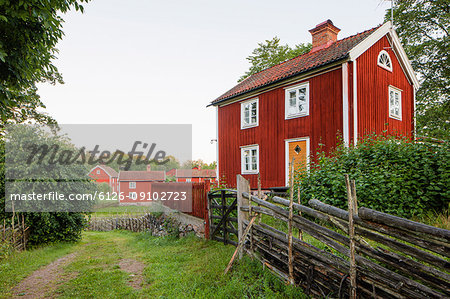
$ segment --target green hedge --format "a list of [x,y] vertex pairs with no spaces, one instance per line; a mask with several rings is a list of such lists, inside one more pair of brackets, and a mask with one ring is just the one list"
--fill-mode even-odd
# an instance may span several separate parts
[[342,145],[338,146],[335,151],[328,155],[322,152],[315,155],[311,160],[316,161],[311,163],[309,173],[296,173],[296,184],[300,186],[301,196],[305,202],[311,198],[315,198],[335,206],[345,209],[347,208],[347,200],[344,174],[349,174],[350,178],[356,181],[356,187],[359,206],[367,207],[388,213],[404,217],[421,216],[431,211],[439,212],[448,209],[450,201],[450,170],[449,166],[450,156],[448,144],[435,145],[411,142],[407,139],[396,139],[389,137],[368,136],[359,142],[357,146],[347,148]]

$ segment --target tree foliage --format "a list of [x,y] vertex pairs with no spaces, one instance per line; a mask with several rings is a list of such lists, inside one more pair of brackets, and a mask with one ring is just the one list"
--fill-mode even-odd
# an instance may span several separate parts
[[79,4],[90,0],[25,0],[0,0],[0,115],[2,123],[13,122],[23,122],[30,119],[43,123],[54,122],[51,117],[38,110],[45,107],[38,94],[36,84],[40,82],[57,83],[63,83],[62,77],[53,62],[58,52],[56,45],[63,35],[62,27],[63,21],[61,14],[73,8],[78,11],[83,12],[83,7]]
[[404,217],[421,216],[431,211],[442,211],[449,208],[450,200],[450,167],[448,163],[450,159],[449,144],[443,144],[439,146],[423,143],[414,143],[407,139],[396,139],[392,137],[374,137],[370,136],[361,140],[356,147],[347,148],[341,144],[332,154],[320,153],[316,155],[316,161],[311,163],[310,173],[297,173],[296,184],[300,184],[301,190],[301,197],[304,203],[310,199],[315,198],[343,209],[347,209],[347,200],[344,174],[349,174],[350,178],[355,180],[359,206],[367,207],[388,213]]
[[271,40],[267,40],[262,43],[258,43],[258,47],[253,50],[252,54],[246,58],[250,63],[251,65],[248,71],[240,78],[238,82],[240,82],[251,75],[270,67],[308,52],[311,50],[311,44],[300,44],[296,45],[292,48],[288,45],[280,45],[280,39],[276,36]]
[[[450,139],[450,60],[449,56],[450,48],[449,34],[450,20],[450,2],[446,0],[404,0],[395,2],[394,11],[394,25],[402,43],[415,71],[419,73],[419,78],[421,86],[416,95],[417,107],[417,134],[442,139]],[[390,8],[386,14],[386,20],[390,19],[391,13]]]
[[[43,130],[42,127],[27,125],[9,125],[6,137],[0,139],[0,207],[0,220],[2,224],[5,219],[7,225],[12,222],[12,213],[4,211],[6,207],[11,207],[12,200],[6,200],[5,194],[45,194],[49,190],[66,194],[92,194],[99,188],[97,184],[88,179],[86,175],[89,170],[88,165],[83,163],[79,159],[74,163],[52,162],[52,154],[45,156],[41,163],[38,163],[38,155],[30,163],[26,162],[30,156],[29,145],[57,145],[61,153],[65,151],[75,153],[79,151],[65,137]],[[29,227],[29,244],[40,244],[61,241],[75,241],[81,239],[81,234],[86,224],[86,216],[84,212],[68,212],[72,211],[89,211],[94,203],[93,201],[58,201],[57,204],[62,212],[50,212],[54,203],[45,200],[39,201],[30,201],[20,202],[21,211],[28,211],[15,213],[19,220],[24,216],[25,225]],[[5,178],[8,178],[9,184],[5,185]],[[40,212],[31,212],[32,210],[37,211],[41,208]]]

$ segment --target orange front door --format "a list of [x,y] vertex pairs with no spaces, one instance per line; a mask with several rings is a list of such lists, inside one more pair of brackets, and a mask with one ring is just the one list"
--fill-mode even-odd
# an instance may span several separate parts
[[309,138],[300,138],[298,139],[286,140],[286,185],[289,185],[290,179],[290,175],[292,170],[291,166],[293,161],[294,172],[303,171],[307,169],[307,166],[309,154]]

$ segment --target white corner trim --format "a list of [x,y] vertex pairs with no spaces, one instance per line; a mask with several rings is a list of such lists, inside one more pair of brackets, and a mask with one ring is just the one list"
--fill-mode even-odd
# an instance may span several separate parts
[[220,184],[219,167],[219,106],[216,106],[216,169],[217,173],[216,177],[219,184]]
[[349,145],[349,115],[348,94],[348,64],[346,61],[342,66],[342,90],[343,112],[343,136],[344,144],[347,148]]
[[353,62],[353,135],[354,145],[357,145],[358,135],[358,119],[357,98],[357,62],[355,59]]
[[289,143],[291,142],[306,141],[306,147],[307,151],[306,155],[307,170],[309,170],[310,158],[310,140],[309,136],[307,137],[296,138],[290,139],[285,139],[285,183],[287,187],[289,184],[289,162],[290,164],[289,157]]

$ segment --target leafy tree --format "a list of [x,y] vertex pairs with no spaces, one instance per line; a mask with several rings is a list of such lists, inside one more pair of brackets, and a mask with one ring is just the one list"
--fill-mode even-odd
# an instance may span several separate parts
[[[419,73],[419,78],[421,86],[416,95],[417,107],[417,130],[419,135],[450,140],[450,60],[449,56],[450,48],[449,32],[450,24],[450,2],[446,0],[403,0],[395,2],[394,11],[394,25],[402,43],[415,71]],[[392,10],[388,9],[385,18],[390,19]]]
[[303,54],[309,52],[311,49],[311,44],[301,44],[295,45],[293,49],[288,45],[280,45],[280,39],[276,36],[271,40],[267,40],[262,43],[258,43],[258,47],[253,50],[252,54],[246,58],[250,63],[251,65],[249,69],[238,81],[239,83],[251,75],[270,67]]
[[36,84],[40,82],[48,82],[52,84],[63,83],[62,77],[53,63],[58,51],[56,45],[63,35],[62,27],[63,21],[61,14],[73,8],[78,11],[83,12],[83,7],[78,3],[90,1],[88,0],[54,0],[50,1],[34,0],[0,0],[0,115],[2,123],[13,122],[23,122],[30,119],[43,123],[51,123],[55,121],[46,114],[38,110],[45,107],[38,94]]
[[213,161],[213,162],[209,164],[204,162],[202,159],[197,159],[199,160],[190,160],[186,161],[182,164],[181,168],[186,169],[191,169],[195,167],[198,167],[202,169],[216,169],[216,161]]

